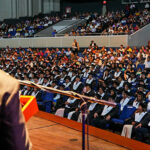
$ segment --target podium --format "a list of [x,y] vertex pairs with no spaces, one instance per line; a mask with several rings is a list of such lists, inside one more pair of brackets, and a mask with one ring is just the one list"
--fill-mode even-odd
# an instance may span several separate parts
[[35,115],[38,111],[39,110],[38,107],[37,102],[35,97],[33,96],[20,96],[20,101],[22,105],[22,111],[24,115],[26,123],[33,115]]

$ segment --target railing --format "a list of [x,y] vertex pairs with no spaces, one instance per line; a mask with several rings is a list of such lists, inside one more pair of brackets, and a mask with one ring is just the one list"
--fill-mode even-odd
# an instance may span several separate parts
[[[118,35],[130,35],[127,33],[113,33],[115,34],[107,33],[106,34],[100,33],[85,33],[83,36],[82,33],[78,34],[80,35],[77,34],[73,36],[81,36],[81,37],[86,36],[111,36],[115,35],[113,36]],[[60,37],[61,37],[65,36],[63,37],[68,36],[72,36],[72,35],[67,34],[69,35],[65,34],[59,34],[59,33],[55,36]]]
[[73,40],[75,39],[79,42],[79,46],[82,47],[88,47],[91,41],[94,40],[97,44],[98,46],[103,47],[101,46],[112,47],[118,47],[122,44],[125,46],[129,45],[128,44],[128,35],[104,35],[102,36],[78,36],[60,37],[45,37],[27,38],[22,38],[4,39],[0,39],[0,47],[2,48],[6,48],[4,47],[8,46],[12,48],[17,48],[21,47],[25,48],[32,47],[42,48],[51,47],[71,47],[72,45]]
[[122,4],[126,4],[139,3],[145,3],[150,2],[150,0],[122,0]]

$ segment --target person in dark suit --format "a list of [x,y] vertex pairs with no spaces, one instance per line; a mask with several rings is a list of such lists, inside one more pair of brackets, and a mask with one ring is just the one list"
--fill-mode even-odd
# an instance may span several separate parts
[[81,77],[77,76],[74,83],[72,84],[72,88],[71,88],[74,92],[81,93],[83,89],[83,85],[81,81],[80,82],[80,78]]
[[138,108],[138,107],[140,103],[144,103],[145,98],[144,100],[144,94],[141,92],[137,92],[135,100],[129,102],[129,105],[133,106],[137,108]]
[[[58,93],[53,99],[53,105],[55,105],[53,109],[54,109],[54,111],[65,106],[65,101],[66,101],[65,97],[67,97],[63,95]],[[64,90],[64,86],[62,84],[59,88],[59,90]]]
[[65,88],[65,90],[70,90],[71,82],[71,78],[68,76],[67,76],[64,83],[63,84]]
[[85,82],[85,83],[90,85],[92,89],[96,86],[95,79],[94,81],[93,74],[91,72],[88,77]]
[[103,87],[99,87],[97,94],[96,92],[96,97],[99,99],[103,100],[107,100],[107,97],[105,93],[105,89]]
[[150,113],[147,114],[147,115],[143,120],[137,127],[137,128],[134,129],[134,133],[135,133],[134,139],[139,140],[137,141],[145,142],[147,138],[148,140],[149,145],[150,143]]
[[94,115],[97,111],[101,109],[102,105],[101,105],[97,103],[91,103],[88,108],[88,113],[86,121],[88,124],[92,125],[92,120],[94,119]]
[[[105,129],[107,124],[111,122],[111,118],[118,116],[118,112],[119,110],[118,106],[114,107],[106,105],[102,106],[94,115],[94,119],[92,121],[92,125],[99,128]],[[114,102],[114,99],[111,97],[109,97],[108,101],[110,102]]]
[[19,97],[19,84],[17,80],[8,75],[4,72],[0,70],[0,88],[1,92],[0,97],[0,145],[1,149],[6,150],[31,150],[31,143],[29,139],[28,133],[26,128],[25,123],[24,117],[22,113],[21,108]]
[[146,111],[146,104],[142,103],[140,103],[137,110],[131,117],[131,118],[126,119],[125,124],[123,127],[123,129],[121,135],[129,138],[134,137],[135,133],[135,132],[137,129],[138,128],[142,127],[143,125],[143,127],[148,124],[147,121],[148,116],[147,118],[148,113]]
[[42,85],[48,87],[50,86],[49,82],[47,77],[45,77],[43,82]]

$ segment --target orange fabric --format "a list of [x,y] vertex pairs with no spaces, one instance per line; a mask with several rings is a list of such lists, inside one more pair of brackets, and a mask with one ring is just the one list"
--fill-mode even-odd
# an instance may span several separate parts
[[38,111],[38,106],[37,105],[36,98],[33,96],[21,96],[20,99],[21,104],[23,105],[22,109],[26,122]]

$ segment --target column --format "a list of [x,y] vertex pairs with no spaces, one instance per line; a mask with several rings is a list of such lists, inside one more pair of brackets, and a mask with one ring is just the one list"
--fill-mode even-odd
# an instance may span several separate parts
[[50,12],[54,10],[54,0],[50,0],[49,3],[49,8]]
[[23,16],[27,16],[28,14],[28,2],[27,1],[29,0],[24,0],[24,12]]
[[43,0],[43,11],[45,14],[50,12],[50,1],[52,0]]
[[33,13],[32,0],[28,0],[28,15],[30,18],[33,14]]
[[60,0],[54,0],[54,11],[55,11],[59,12],[60,10]]
[[39,11],[37,12],[42,13],[42,0],[38,0],[39,6]]
[[11,16],[12,18],[16,18],[17,16],[17,1],[15,0],[11,0]]

